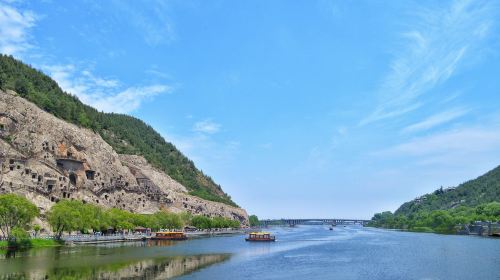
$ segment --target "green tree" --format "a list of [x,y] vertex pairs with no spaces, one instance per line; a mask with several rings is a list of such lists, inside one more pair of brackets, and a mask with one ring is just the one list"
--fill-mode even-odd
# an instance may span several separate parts
[[29,235],[25,229],[20,227],[14,227],[12,230],[8,240],[9,246],[13,246],[18,247],[16,246],[25,247],[29,247],[31,244],[31,240]]
[[10,238],[14,228],[18,228],[22,229],[27,228],[33,219],[39,215],[39,210],[35,205],[25,198],[14,194],[5,194],[0,196],[0,229],[3,235]]
[[201,215],[197,215],[193,217],[191,221],[192,225],[200,229],[210,229],[212,228],[211,219],[207,217]]
[[100,207],[96,205],[88,204],[82,204],[80,205],[82,218],[82,223],[78,226],[80,226],[80,230],[84,231],[85,230],[92,229],[95,231],[102,231],[106,230],[110,225],[110,218],[107,212]]
[[430,220],[426,223],[437,232],[442,233],[448,233],[452,231],[454,224],[455,226],[454,221],[452,217],[449,213],[448,211],[442,210],[434,210],[436,211],[432,211],[428,219]]
[[134,219],[135,216],[131,213],[127,211],[115,208],[111,208],[107,212],[109,216],[109,225],[116,230],[130,230],[135,228]]
[[60,239],[62,235],[65,231],[71,231],[80,230],[85,227],[88,223],[86,220],[87,216],[83,210],[83,203],[79,201],[66,200],[62,200],[54,205],[47,213],[47,219],[52,228],[56,235],[56,239]]
[[35,231],[35,237],[39,234],[41,229],[42,229],[40,225],[37,224],[33,226],[33,230]]
[[20,95],[24,97],[27,97],[29,92],[28,85],[27,81],[24,79],[19,79],[15,81],[15,86],[14,90]]
[[191,220],[193,216],[190,212],[184,211],[185,212],[181,212],[179,215],[182,221],[183,225],[191,225]]
[[486,217],[487,220],[492,221],[499,221],[500,219],[500,202],[492,202],[490,203],[489,203],[478,206],[477,211],[478,212]]
[[155,218],[159,227],[159,228],[168,229],[178,229],[182,227],[182,221],[179,215],[172,213],[164,211],[158,211],[158,212],[154,214],[154,218]]
[[259,226],[260,223],[258,217],[255,215],[251,215],[250,217],[249,215],[249,220],[250,226],[255,227],[255,226]]

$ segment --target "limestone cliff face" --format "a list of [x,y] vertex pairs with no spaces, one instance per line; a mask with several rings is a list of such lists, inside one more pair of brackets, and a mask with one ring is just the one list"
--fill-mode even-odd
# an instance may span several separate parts
[[161,171],[154,168],[141,156],[119,155],[97,134],[90,130],[81,128],[57,118],[11,92],[0,91],[0,162],[2,163],[0,177],[0,193],[13,192],[24,195],[32,200],[44,212],[60,199],[75,199],[108,207],[115,207],[139,213],[153,213],[163,208],[176,212],[185,211],[208,216],[220,216],[237,219],[246,224],[248,220],[245,210],[219,203],[204,200],[187,194],[186,188]]

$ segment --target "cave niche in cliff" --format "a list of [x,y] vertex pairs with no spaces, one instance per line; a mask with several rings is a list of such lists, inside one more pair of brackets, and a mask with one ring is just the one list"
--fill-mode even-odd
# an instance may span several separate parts
[[71,184],[76,185],[77,179],[77,175],[73,173],[72,172],[69,176],[70,182]]

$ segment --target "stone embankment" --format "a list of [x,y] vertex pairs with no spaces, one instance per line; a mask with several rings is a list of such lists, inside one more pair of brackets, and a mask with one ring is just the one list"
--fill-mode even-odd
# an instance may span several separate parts
[[457,226],[457,234],[470,235],[487,236],[500,237],[500,223],[496,222],[482,222],[478,221],[470,224],[460,225]]

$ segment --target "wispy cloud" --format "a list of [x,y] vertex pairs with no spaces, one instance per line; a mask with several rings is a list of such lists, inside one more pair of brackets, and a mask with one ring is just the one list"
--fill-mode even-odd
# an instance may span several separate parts
[[129,2],[123,1],[113,1],[116,12],[119,13],[121,18],[127,19],[127,23],[131,24],[143,37],[146,43],[151,46],[155,46],[164,43],[170,43],[176,39],[176,34],[173,27],[173,23],[169,17],[170,11],[170,3],[166,1],[156,0],[143,3],[140,1]]
[[211,134],[217,133],[220,129],[221,125],[215,122],[214,123],[211,119],[208,119],[194,123],[193,131],[204,133]]
[[268,142],[258,145],[258,147],[266,150],[272,149],[273,145],[273,143],[271,142]]
[[[118,79],[110,78],[104,78],[96,76],[88,69],[71,64],[66,65],[43,65],[39,67],[48,73],[52,78],[58,82],[62,89],[77,96],[85,103],[105,112],[129,113],[140,107],[141,103],[159,94],[172,92],[172,87],[162,84],[157,84],[126,87]],[[23,11],[15,7],[15,4],[4,1],[0,3],[0,53],[16,55],[28,54],[34,56],[33,50],[36,46],[32,41],[30,33],[37,21],[37,17],[32,11]],[[45,56],[42,54],[37,54],[37,56]]]
[[403,34],[405,41],[402,52],[396,54],[391,64],[391,70],[385,78],[377,91],[381,98],[381,102],[374,111],[360,122],[361,125],[402,115],[417,109],[425,103],[421,98],[424,94],[446,81],[456,73],[460,65],[468,55],[480,53],[481,43],[489,33],[493,20],[491,2],[459,0],[454,2],[451,6],[440,9],[419,10],[417,21],[411,29]]
[[14,7],[0,2],[0,53],[6,54],[17,55],[21,54],[32,47],[29,41],[30,41],[29,30],[35,25],[36,17],[34,13],[30,11],[20,11]]
[[416,132],[430,129],[440,125],[444,124],[461,117],[468,113],[471,110],[462,108],[456,108],[454,109],[438,113],[427,118],[417,123],[408,126],[403,129],[403,132]]
[[172,88],[166,85],[158,84],[145,86],[123,87],[118,80],[105,78],[97,77],[89,70],[80,70],[74,65],[55,65],[41,67],[46,71],[56,80],[63,90],[75,95],[80,98],[83,102],[105,112],[125,113],[129,113],[139,108],[141,103],[152,98],[157,95],[171,92]]
[[96,98],[95,102],[90,101],[93,106],[105,112],[128,113],[138,109],[143,102],[150,99],[155,96],[160,94],[165,93],[171,92],[171,87],[164,85],[150,85],[152,86],[132,87],[126,88],[125,90],[109,95],[91,95],[90,98]]
[[221,141],[217,141],[210,135],[202,133],[193,133],[190,135],[179,135],[161,132],[162,136],[168,141],[175,144],[175,145],[182,153],[195,162],[197,166],[205,171],[211,169],[224,167],[225,168],[235,160],[241,149],[241,142],[233,140]]
[[438,164],[443,166],[456,164],[457,162],[470,164],[480,162],[485,155],[491,158],[497,159],[500,155],[500,124],[496,123],[491,124],[458,128],[442,132],[438,132],[428,136],[415,138],[409,141],[375,153],[376,156],[389,157],[398,157],[405,158],[405,161],[410,162],[416,161],[421,164]]
[[165,72],[160,71],[156,69],[152,68],[153,69],[146,70],[145,73],[146,73],[153,76],[163,79],[172,79],[172,75],[169,74]]

